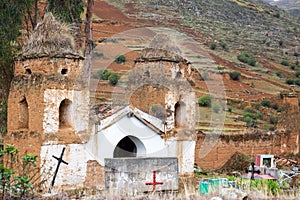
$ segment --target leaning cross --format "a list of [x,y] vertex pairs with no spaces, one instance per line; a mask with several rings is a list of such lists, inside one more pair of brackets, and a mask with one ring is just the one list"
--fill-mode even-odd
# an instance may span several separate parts
[[67,165],[69,164],[62,159],[63,158],[64,150],[65,152],[65,147],[64,147],[61,154],[60,158],[56,157],[57,156],[52,155],[52,157],[58,160],[58,164],[55,171],[52,182],[51,183],[50,187],[48,191],[48,193],[51,193],[51,191],[54,185],[56,177],[57,174],[61,163],[63,163]]
[[251,173],[251,180],[254,180],[254,173],[260,174],[260,170],[255,170],[255,166],[254,168],[255,164],[254,162],[251,162],[251,170],[246,169],[246,173],[252,172]]
[[156,182],[156,170],[154,170],[153,173],[153,182],[146,182],[146,185],[153,185],[152,193],[155,194],[156,190],[156,185],[161,185],[164,183],[162,182]]

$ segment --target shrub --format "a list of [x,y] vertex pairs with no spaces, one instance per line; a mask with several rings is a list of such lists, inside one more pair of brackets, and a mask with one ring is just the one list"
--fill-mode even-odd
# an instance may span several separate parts
[[119,64],[124,63],[126,61],[126,57],[123,55],[117,55],[115,58],[115,62]]
[[30,195],[33,195],[35,187],[39,184],[41,184],[36,181],[39,180],[39,169],[36,164],[37,157],[30,154],[26,154],[21,158],[19,158],[19,151],[13,146],[8,145],[4,145],[1,143],[0,145],[4,148],[0,150],[1,159],[6,160],[0,164],[0,191],[2,199],[29,199]]
[[211,105],[211,97],[209,96],[203,96],[199,98],[198,97],[198,102],[199,106],[208,107],[212,106]]
[[267,99],[263,99],[261,103],[262,106],[267,107],[271,107],[271,101]]
[[102,79],[103,72],[104,73],[108,72],[107,71],[106,69],[102,69],[98,70],[95,74],[92,75],[93,78],[98,79]]
[[276,115],[271,115],[269,119],[270,123],[273,124],[277,124],[278,122],[278,116]]
[[224,66],[217,66],[217,69],[220,70],[224,70]]
[[232,80],[239,80],[240,78],[241,73],[237,71],[233,71],[229,72],[229,75]]
[[289,62],[286,60],[282,60],[281,63],[282,64],[280,65],[289,66]]
[[212,44],[211,42],[210,48],[211,50],[215,50],[217,46],[217,45],[214,41]]
[[290,78],[287,78],[286,81],[287,84],[292,85],[295,83],[295,80]]
[[254,58],[250,58],[248,54],[246,53],[242,53],[244,54],[239,54],[237,57],[238,60],[244,63],[246,63],[252,66],[255,66],[256,64],[256,60]]
[[299,70],[295,72],[295,76],[298,77],[300,77],[300,70]]
[[109,76],[113,73],[107,70],[104,70],[104,71],[101,76],[101,79],[104,80],[108,80]]
[[282,76],[281,72],[276,72],[276,76],[280,78],[282,78]]
[[233,107],[232,106],[228,106],[228,112],[232,113]]
[[300,79],[298,78],[299,79],[295,79],[295,84],[299,86],[300,86]]
[[118,82],[120,78],[120,76],[116,73],[111,73],[108,78],[109,82],[112,86],[115,86]]

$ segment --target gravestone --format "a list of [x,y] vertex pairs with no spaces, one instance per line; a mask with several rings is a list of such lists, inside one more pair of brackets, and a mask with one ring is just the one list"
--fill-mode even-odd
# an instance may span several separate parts
[[153,173],[155,170],[155,181],[163,184],[156,184],[155,191],[174,191],[178,190],[178,159],[171,157],[164,158],[105,158],[105,185],[106,189],[109,193],[125,195],[133,195],[148,192],[150,193],[153,192],[153,185],[145,183],[153,182]]

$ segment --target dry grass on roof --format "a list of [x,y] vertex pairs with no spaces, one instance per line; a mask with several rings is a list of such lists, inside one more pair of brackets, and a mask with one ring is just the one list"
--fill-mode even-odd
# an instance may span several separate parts
[[44,16],[44,20],[40,23],[37,26],[31,35],[27,43],[22,50],[22,56],[33,56],[54,55],[65,55],[67,54],[76,55],[75,44],[73,36],[70,33],[71,29],[70,25],[57,21],[51,13],[48,13]]
[[162,34],[158,34],[151,42],[149,46],[149,48],[144,49],[141,54],[141,58],[144,59],[150,59],[148,60],[155,59],[166,59],[175,61],[179,61],[179,62],[184,60],[181,55],[181,51],[176,44],[177,43],[168,36],[169,35]]

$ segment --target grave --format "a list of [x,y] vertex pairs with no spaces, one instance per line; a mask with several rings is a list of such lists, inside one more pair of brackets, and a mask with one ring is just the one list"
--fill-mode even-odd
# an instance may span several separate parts
[[173,157],[153,158],[155,157],[139,158],[128,158],[109,158],[105,159],[105,186],[106,190],[110,193],[129,194],[133,195],[137,194],[144,193],[159,191],[178,191],[178,159]]

